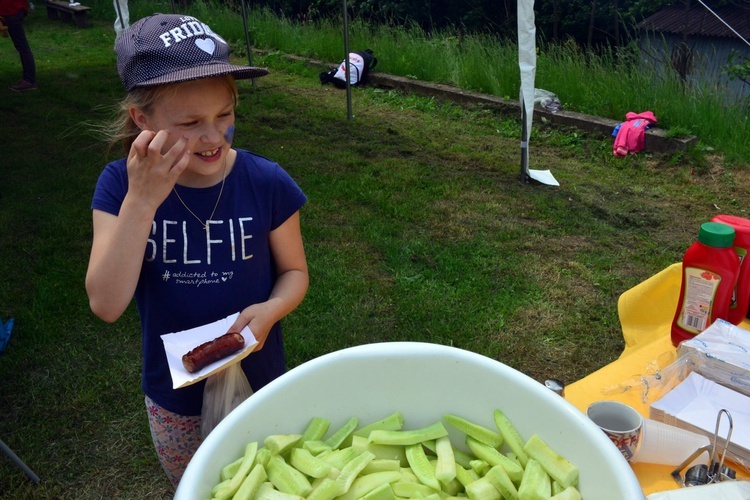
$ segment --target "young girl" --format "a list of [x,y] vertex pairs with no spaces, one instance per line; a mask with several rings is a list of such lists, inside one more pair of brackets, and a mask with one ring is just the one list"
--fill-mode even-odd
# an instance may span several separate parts
[[299,211],[307,199],[298,186],[280,166],[251,152],[231,148],[237,100],[236,78],[252,78],[267,75],[264,69],[229,64],[229,48],[223,39],[194,17],[157,14],[134,23],[119,36],[115,47],[120,77],[128,94],[123,104],[118,137],[126,145],[127,157],[106,166],[98,181],[92,202],[94,235],[86,283],[91,308],[98,317],[111,323],[119,318],[134,296],[141,319],[143,351],[142,387],[145,393],[148,418],[157,454],[171,482],[176,486],[187,464],[200,443],[200,418],[205,381],[174,391],[161,335],[201,326],[240,311],[232,332],[248,326],[260,343],[241,364],[254,391],[285,372],[285,360],[279,321],[299,305],[308,288],[308,272],[300,228]]

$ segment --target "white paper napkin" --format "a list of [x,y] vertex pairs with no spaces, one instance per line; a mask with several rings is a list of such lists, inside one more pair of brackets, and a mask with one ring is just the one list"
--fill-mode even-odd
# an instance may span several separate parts
[[239,362],[250,354],[258,342],[247,326],[240,332],[245,340],[245,347],[237,353],[213,363],[194,373],[190,373],[183,367],[182,356],[194,348],[225,334],[234,323],[239,314],[239,312],[215,322],[191,329],[167,334],[161,336],[164,345],[172,379],[174,389],[188,386],[200,381],[234,363]]

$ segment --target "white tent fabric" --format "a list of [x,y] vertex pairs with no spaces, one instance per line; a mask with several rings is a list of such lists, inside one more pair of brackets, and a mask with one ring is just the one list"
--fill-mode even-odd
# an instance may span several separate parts
[[519,96],[523,123],[521,145],[521,181],[525,182],[530,178],[545,184],[559,186],[559,184],[549,171],[530,170],[528,167],[529,163],[529,139],[531,134],[535,94],[536,52],[536,35],[534,5],[534,0],[518,0],[517,9],[518,49],[519,53],[518,57],[521,80]]

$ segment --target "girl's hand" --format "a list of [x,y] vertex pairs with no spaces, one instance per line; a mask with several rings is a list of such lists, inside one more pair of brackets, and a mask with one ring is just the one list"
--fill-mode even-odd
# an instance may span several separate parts
[[247,325],[251,331],[259,344],[254,348],[254,352],[262,349],[272,327],[276,321],[271,305],[267,302],[254,304],[241,311],[235,322],[228,331],[233,332],[239,332]]
[[186,149],[188,138],[180,137],[165,154],[161,153],[170,136],[170,132],[166,130],[155,132],[148,130],[143,130],[137,137],[131,146],[127,161],[127,167],[129,183],[128,188],[129,193],[135,196],[154,210],[164,201],[187,166],[190,159],[190,151]]

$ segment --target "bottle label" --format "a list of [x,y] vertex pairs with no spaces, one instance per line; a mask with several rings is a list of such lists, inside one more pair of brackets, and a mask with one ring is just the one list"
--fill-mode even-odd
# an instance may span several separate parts
[[[733,291],[731,302],[730,309],[736,309],[737,307],[738,290],[737,289],[740,285],[739,279]],[[735,250],[738,255],[740,264],[740,268],[741,268],[744,260],[747,256],[747,250],[741,247],[735,246]]]
[[707,328],[710,320],[713,302],[721,280],[721,276],[701,268],[691,267],[685,267],[684,276],[685,290],[681,312],[676,323],[683,329],[697,335]]

